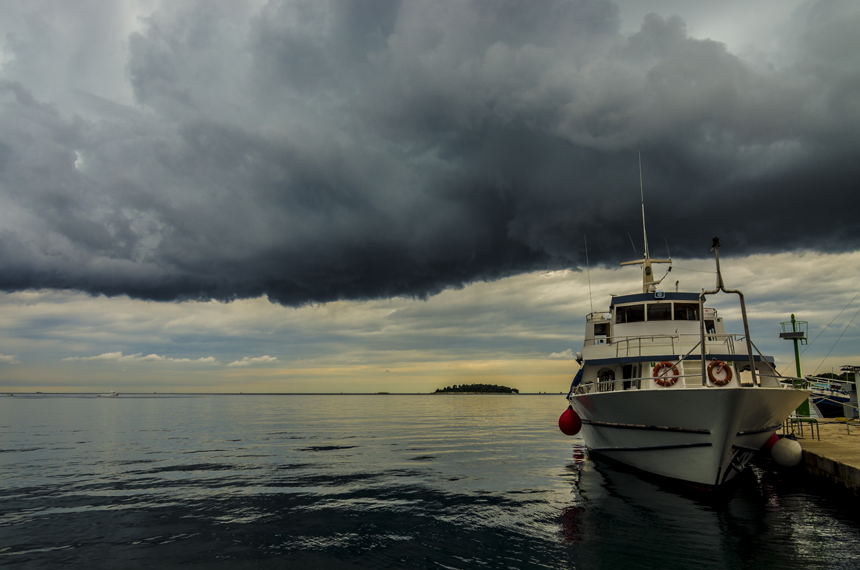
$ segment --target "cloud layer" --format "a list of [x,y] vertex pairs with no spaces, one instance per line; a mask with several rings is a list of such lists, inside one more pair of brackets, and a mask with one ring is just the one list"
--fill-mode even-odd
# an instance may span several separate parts
[[158,300],[261,297],[286,305],[399,296],[426,297],[448,288],[537,269],[583,266],[582,236],[588,233],[591,262],[612,263],[632,255],[628,233],[639,234],[637,151],[641,151],[652,250],[668,242],[673,256],[705,256],[713,234],[721,236],[727,254],[746,254],[789,250],[852,251],[860,245],[857,223],[860,143],[860,9],[854,2],[810,2],[795,12],[774,52],[743,60],[716,41],[691,38],[681,18],[648,14],[635,34],[621,34],[619,7],[601,0],[544,3],[486,2],[327,2],[316,1],[236,4],[231,2],[166,2],[137,22],[125,4],[83,3],[73,11],[63,2],[6,6],[2,15],[7,24],[0,78],[0,287],[6,291],[46,287]]
[[137,363],[141,362],[154,363],[180,363],[214,365],[220,364],[213,356],[194,359],[169,357],[156,354],[143,355],[142,353],[125,355],[121,352],[111,352],[94,356],[84,357],[79,356],[63,358],[62,361],[88,361],[122,363]]
[[278,362],[278,358],[266,355],[259,357],[245,357],[240,360],[234,361],[226,365],[228,367],[246,367],[257,364],[269,364]]
[[[294,308],[275,306],[262,298],[223,302],[154,303],[119,297],[105,299],[72,292],[47,290],[0,294],[0,347],[17,362],[13,365],[0,364],[0,385],[3,391],[76,391],[329,392],[352,391],[431,392],[441,386],[463,383],[501,383],[529,391],[565,391],[577,366],[571,360],[583,344],[584,316],[593,310],[607,310],[612,295],[633,292],[642,273],[635,267],[591,268],[591,302],[587,274],[573,271],[535,272],[450,290],[424,301],[403,298],[358,302],[347,301]],[[795,313],[798,319],[809,322],[809,343],[802,354],[803,370],[808,374],[860,363],[857,313],[860,252],[837,254],[783,254],[724,259],[722,267],[727,286],[745,291],[752,336],[759,350],[776,358],[780,371],[791,374],[794,369],[792,344],[778,337],[781,323]],[[663,285],[669,291],[679,279],[682,291],[714,287],[714,260],[679,260]],[[708,297],[708,306],[716,308],[731,333],[743,331],[737,296],[721,294]]]

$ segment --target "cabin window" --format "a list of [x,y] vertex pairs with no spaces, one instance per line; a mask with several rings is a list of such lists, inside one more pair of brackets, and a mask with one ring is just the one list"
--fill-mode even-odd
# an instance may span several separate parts
[[609,368],[602,368],[597,372],[597,377],[599,384],[598,388],[600,392],[614,391],[615,372]]
[[645,305],[632,305],[630,306],[622,306],[616,308],[616,323],[622,323],[645,322]]
[[678,320],[699,321],[699,307],[698,303],[676,303],[674,305],[674,320]]
[[609,323],[598,323],[594,325],[594,332],[595,336],[603,336],[605,337],[609,335]]
[[647,321],[666,321],[671,320],[672,314],[670,303],[656,303],[647,305]]

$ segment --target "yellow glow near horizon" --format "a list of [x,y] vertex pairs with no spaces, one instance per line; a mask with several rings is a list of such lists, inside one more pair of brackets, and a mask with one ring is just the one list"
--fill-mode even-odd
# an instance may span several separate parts
[[[119,297],[106,298],[61,291],[28,291],[0,295],[0,392],[98,392],[106,390],[138,392],[429,392],[450,384],[479,383],[502,384],[527,392],[564,392],[577,367],[572,357],[582,344],[583,318],[590,310],[586,273],[566,270],[521,275],[444,292],[425,301],[401,298],[289,308],[269,303],[265,298],[220,302],[155,303]],[[778,341],[778,324],[793,312],[810,323],[810,338],[816,336],[856,294],[860,275],[860,251],[842,254],[785,254],[723,259],[723,268],[727,286],[744,290],[756,345],[776,357],[780,371],[792,362],[791,344]],[[828,371],[841,365],[860,363],[857,326],[845,328],[856,308],[851,306],[803,357],[804,373]],[[611,295],[638,291],[638,268],[596,268],[590,271],[595,310],[607,309]],[[671,291],[679,278],[682,291],[713,287],[712,260],[678,260],[664,288]],[[740,320],[735,298],[723,295],[708,299],[729,320]],[[824,359],[840,332],[843,336],[830,357]]]

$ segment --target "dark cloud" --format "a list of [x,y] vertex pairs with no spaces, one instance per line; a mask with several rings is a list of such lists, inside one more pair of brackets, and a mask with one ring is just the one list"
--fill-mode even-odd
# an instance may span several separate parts
[[[259,297],[290,305],[333,300],[432,295],[444,289],[536,269],[581,265],[583,235],[588,233],[591,261],[613,264],[632,255],[628,233],[639,236],[638,154],[641,150],[651,248],[691,257],[706,255],[711,236],[720,235],[730,255],[791,250],[846,251],[860,247],[858,181],[860,177],[860,10],[852,2],[809,3],[796,12],[778,55],[753,62],[739,58],[719,42],[690,38],[683,18],[647,15],[636,34],[622,35],[617,5],[597,0],[562,2],[311,2],[271,2],[259,10],[229,2],[166,3],[125,40],[126,72],[113,80],[131,88],[135,105],[121,105],[88,92],[77,74],[64,91],[48,78],[64,46],[39,53],[39,42],[58,19],[33,13],[4,49],[11,57],[0,78],[0,289],[49,287],[160,300]],[[60,35],[84,77],[93,75],[79,54],[95,53],[87,33]],[[26,61],[44,62],[39,70],[22,65]]]

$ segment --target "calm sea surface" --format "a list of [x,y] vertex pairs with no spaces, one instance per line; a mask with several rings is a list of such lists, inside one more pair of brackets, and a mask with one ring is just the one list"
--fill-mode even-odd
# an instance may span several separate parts
[[562,396],[389,396],[230,396],[160,397],[22,396],[0,398],[0,566],[28,568],[118,568],[198,566],[208,568],[596,568],[795,569],[860,567],[860,509],[819,491],[798,473],[763,467],[750,472],[730,495],[704,496],[657,485],[585,456],[579,440],[561,435],[555,421],[566,406]]

